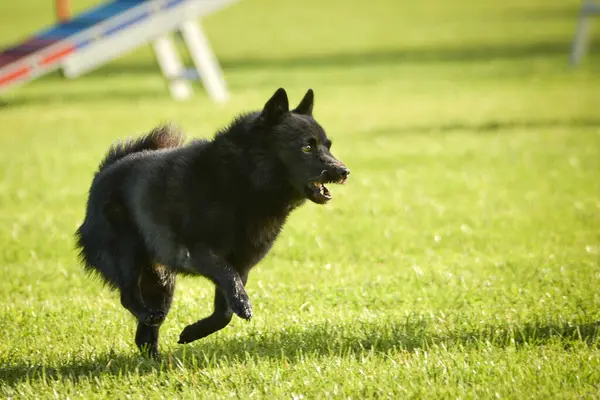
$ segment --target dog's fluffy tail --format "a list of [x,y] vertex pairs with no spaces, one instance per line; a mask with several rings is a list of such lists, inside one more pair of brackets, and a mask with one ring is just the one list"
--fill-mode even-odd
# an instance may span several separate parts
[[183,134],[174,126],[168,124],[157,127],[149,133],[137,139],[130,139],[118,142],[111,146],[107,154],[100,164],[98,170],[99,172],[121,159],[131,154],[139,152],[179,147],[183,145],[185,138]]

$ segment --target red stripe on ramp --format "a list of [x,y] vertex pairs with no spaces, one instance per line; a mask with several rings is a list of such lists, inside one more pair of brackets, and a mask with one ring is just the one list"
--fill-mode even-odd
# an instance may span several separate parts
[[4,84],[12,81],[22,77],[28,75],[30,71],[30,67],[26,66],[11,72],[2,76],[0,76],[0,86]]
[[73,52],[74,51],[74,47],[73,46],[69,46],[69,47],[61,49],[44,57],[40,62],[41,65],[46,65],[56,61],[61,58]]

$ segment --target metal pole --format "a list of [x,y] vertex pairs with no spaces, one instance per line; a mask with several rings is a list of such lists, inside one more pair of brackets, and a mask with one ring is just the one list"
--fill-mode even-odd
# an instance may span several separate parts
[[63,23],[68,21],[70,18],[70,0],[56,0],[55,2],[56,14],[58,20]]

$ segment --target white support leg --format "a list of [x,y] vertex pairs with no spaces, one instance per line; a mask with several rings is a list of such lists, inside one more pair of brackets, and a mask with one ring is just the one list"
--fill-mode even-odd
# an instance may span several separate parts
[[577,65],[583,57],[587,49],[590,30],[590,19],[592,16],[600,14],[600,4],[598,4],[592,0],[587,0],[582,6],[579,16],[576,31],[571,50],[570,61],[572,65]]
[[585,12],[581,12],[578,21],[575,35],[572,46],[570,61],[572,65],[577,65],[585,54],[587,47],[590,26],[589,15]]
[[228,98],[228,94],[222,72],[219,64],[210,46],[208,41],[198,23],[193,20],[188,20],[180,26],[181,33],[190,53],[197,71],[209,95],[217,102],[225,102]]
[[172,97],[177,100],[184,100],[192,97],[192,87],[185,78],[184,73],[184,67],[179,57],[175,46],[171,38],[166,34],[154,40],[153,47],[157,60],[163,75],[169,83],[169,87]]

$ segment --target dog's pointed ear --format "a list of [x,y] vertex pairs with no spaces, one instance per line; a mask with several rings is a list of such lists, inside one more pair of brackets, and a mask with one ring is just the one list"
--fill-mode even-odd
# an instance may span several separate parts
[[279,88],[273,95],[266,103],[261,113],[261,117],[266,121],[272,123],[276,122],[281,116],[289,111],[289,104],[287,94],[283,88]]
[[305,95],[297,107],[293,111],[294,113],[301,114],[309,116],[312,116],[314,101],[314,93],[312,89],[308,89]]

